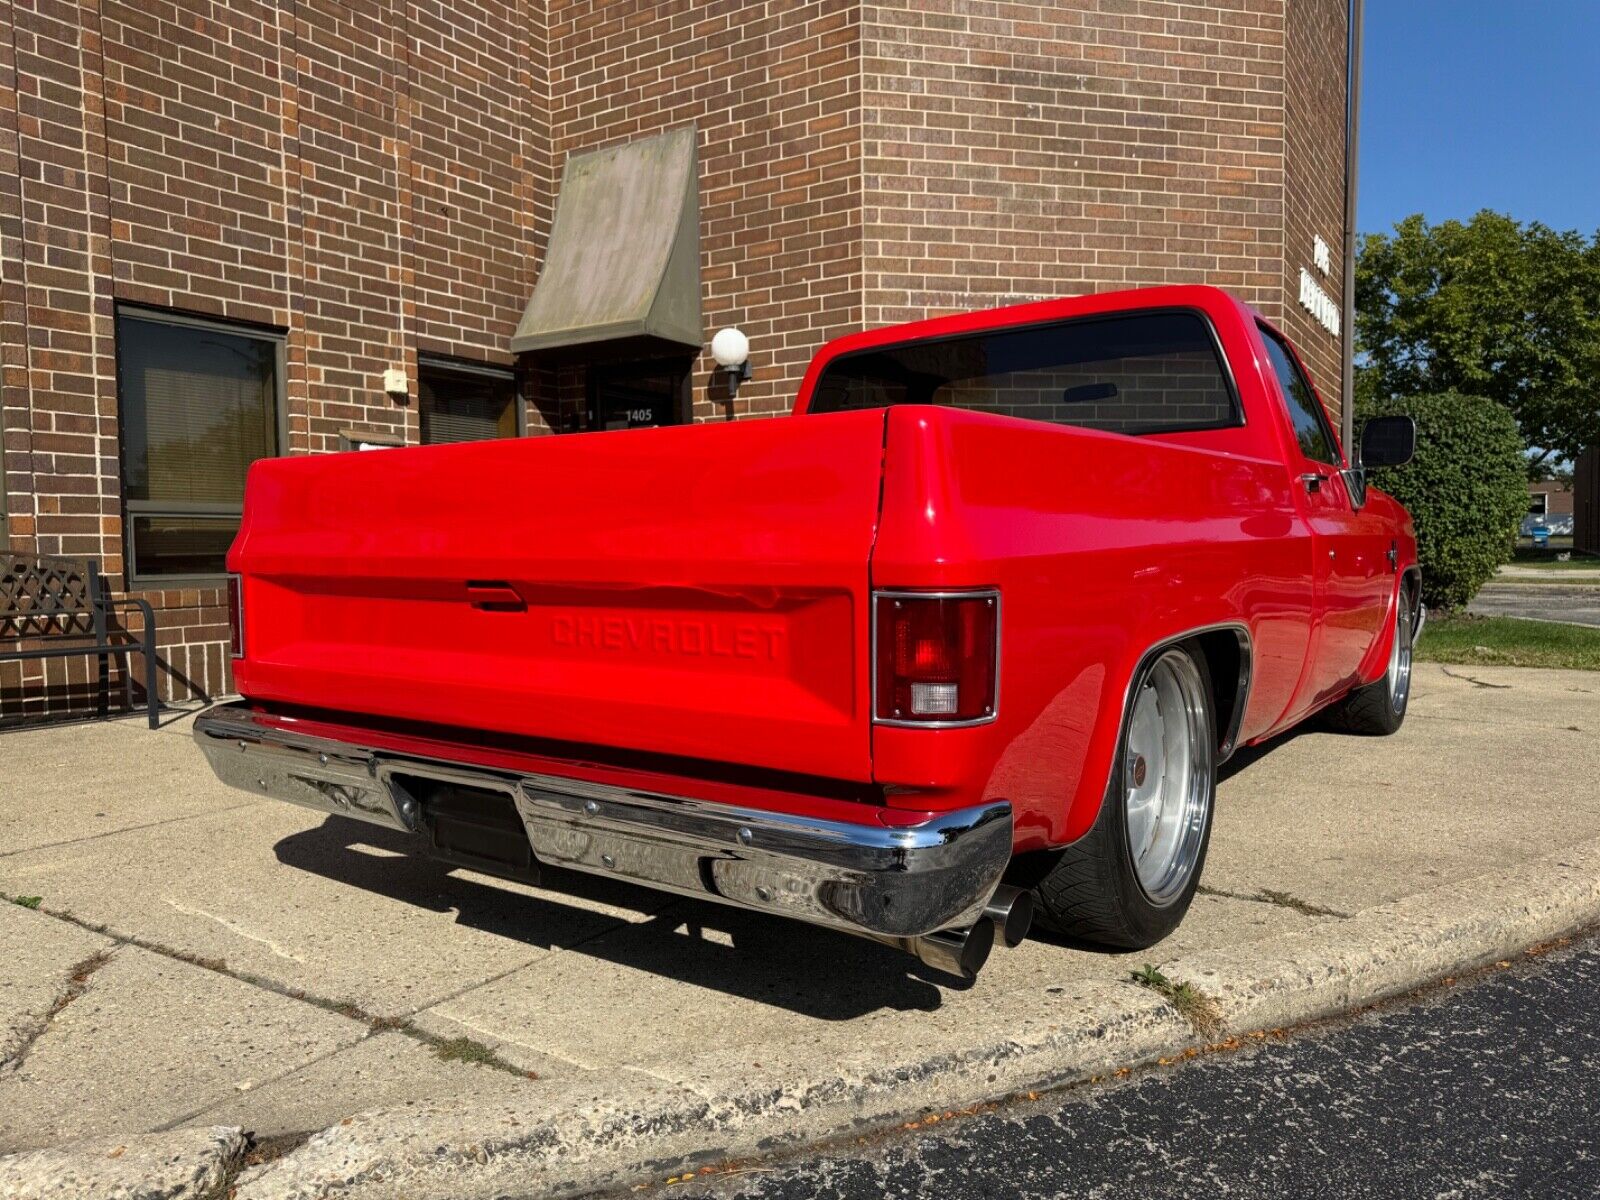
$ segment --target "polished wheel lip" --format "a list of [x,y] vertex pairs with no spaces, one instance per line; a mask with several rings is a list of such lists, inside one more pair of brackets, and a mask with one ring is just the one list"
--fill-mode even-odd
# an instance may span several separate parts
[[[1191,655],[1174,647],[1161,654],[1143,674],[1135,691],[1122,753],[1122,802],[1130,859],[1138,885],[1152,906],[1170,906],[1186,891],[1197,869],[1212,803],[1214,754],[1207,715],[1208,695]],[[1143,781],[1134,785],[1135,765],[1143,762]]]
[[1396,625],[1386,677],[1386,691],[1391,711],[1397,714],[1403,713],[1408,703],[1414,644],[1411,610],[1403,593],[1397,606]]

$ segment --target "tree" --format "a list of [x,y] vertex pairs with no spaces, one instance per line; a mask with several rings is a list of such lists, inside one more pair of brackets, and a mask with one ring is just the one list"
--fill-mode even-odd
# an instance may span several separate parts
[[1523,448],[1516,425],[1504,406],[1485,397],[1451,394],[1400,396],[1358,402],[1357,419],[1399,414],[1413,416],[1417,426],[1416,455],[1406,466],[1371,470],[1371,483],[1393,496],[1408,508],[1415,522],[1424,601],[1432,608],[1447,609],[1463,606],[1511,555],[1517,527],[1529,504]]
[[1363,237],[1356,270],[1357,399],[1369,402],[1382,397],[1457,391],[1489,397],[1509,409],[1537,465],[1552,456],[1574,460],[1584,448],[1600,445],[1600,233],[1591,239],[1484,210],[1465,223],[1451,220],[1430,226],[1419,213],[1399,222],[1391,233]]

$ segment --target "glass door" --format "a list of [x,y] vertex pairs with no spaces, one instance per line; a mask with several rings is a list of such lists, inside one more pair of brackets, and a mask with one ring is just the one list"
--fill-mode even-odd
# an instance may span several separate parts
[[627,363],[590,364],[587,374],[588,427],[592,430],[616,430],[678,424],[688,421],[690,409],[690,360],[675,359]]

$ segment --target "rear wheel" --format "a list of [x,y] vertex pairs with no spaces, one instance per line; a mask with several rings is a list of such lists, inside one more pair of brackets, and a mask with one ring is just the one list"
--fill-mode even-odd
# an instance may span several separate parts
[[1332,727],[1341,731],[1367,735],[1387,735],[1396,732],[1404,721],[1408,704],[1412,670],[1414,610],[1409,587],[1402,588],[1398,599],[1394,632],[1388,664],[1382,678],[1353,692],[1328,710],[1326,721]]
[[1216,730],[1209,676],[1203,655],[1182,645],[1165,650],[1142,670],[1130,695],[1132,699],[1101,810],[1090,832],[1065,850],[1036,888],[1040,923],[1072,937],[1118,947],[1143,948],[1160,941],[1177,927],[1192,901],[1207,853],[1215,789]]

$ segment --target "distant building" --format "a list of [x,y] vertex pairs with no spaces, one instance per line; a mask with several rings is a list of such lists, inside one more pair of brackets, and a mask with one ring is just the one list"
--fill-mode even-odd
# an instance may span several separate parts
[[1592,447],[1580,456],[1576,463],[1573,492],[1574,530],[1574,551],[1600,555],[1600,449]]
[[1520,531],[1523,537],[1531,537],[1536,528],[1545,528],[1551,535],[1566,536],[1573,534],[1574,512],[1574,484],[1561,481],[1539,481],[1528,483],[1529,499],[1528,511],[1522,521]]

